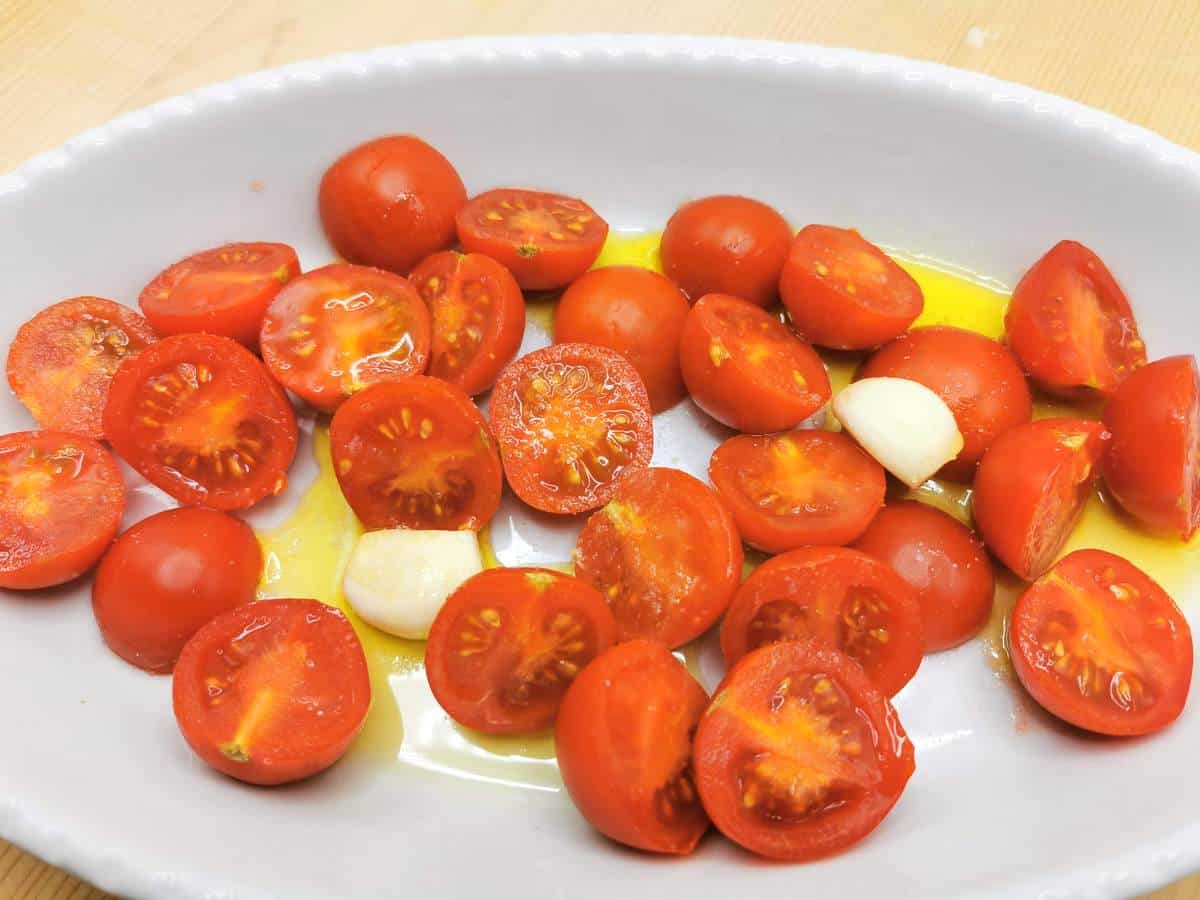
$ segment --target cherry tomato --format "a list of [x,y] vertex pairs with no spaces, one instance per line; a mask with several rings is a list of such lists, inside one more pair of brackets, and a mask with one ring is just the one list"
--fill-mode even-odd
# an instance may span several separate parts
[[232,339],[215,335],[195,334],[167,337],[121,365],[113,378],[102,424],[114,449],[141,475],[182,503],[226,510],[245,508],[286,488],[286,472],[295,455],[298,435],[295,414],[283,391],[253,354]]
[[830,399],[831,391],[825,367],[819,356],[776,318],[751,303],[729,295],[710,294],[698,300],[686,318],[680,344],[682,375],[696,405],[717,421],[743,432],[768,433],[790,429],[818,411]]
[[916,328],[886,345],[869,358],[855,377],[897,377],[919,382],[937,393],[951,410],[964,440],[963,448],[955,459],[939,471],[941,477],[959,481],[970,481],[985,450],[1004,431],[1032,420],[1032,399],[1023,371],[1014,356],[1001,344],[975,332],[949,327]]
[[574,281],[561,297],[556,309],[554,331],[555,341],[596,344],[618,352],[631,362],[646,386],[654,413],[666,410],[682,399],[685,393],[679,362],[679,341],[690,306],[685,297],[668,279],[650,270],[631,266],[614,266],[590,271]]
[[584,273],[598,257],[608,233],[608,224],[589,205],[578,199],[558,194],[523,189],[508,188],[488,191],[471,199],[457,214],[457,235],[465,249],[492,257],[509,269],[524,290],[550,290],[564,287]]
[[117,463],[102,445],[84,436],[52,431],[27,431],[0,436],[0,589],[36,589],[60,584],[76,578],[94,565],[116,535],[125,506],[125,489]]
[[142,315],[116,302],[96,297],[79,297],[59,302],[36,314],[18,330],[7,357],[7,371],[10,387],[43,429],[71,432],[95,439],[103,438],[102,415],[113,373],[125,358],[133,356],[158,339]]
[[432,624],[426,650],[426,670],[432,692],[441,706],[455,721],[467,727],[493,734],[527,733],[544,729],[553,723],[565,692],[580,670],[613,643],[616,627],[611,613],[598,591],[570,575],[547,569],[513,567],[488,569],[468,579],[449,597]]
[[221,613],[253,601],[263,565],[261,548],[252,529],[242,521],[219,511],[185,507],[167,510],[144,519],[122,534],[107,552],[98,567],[92,589],[93,611],[105,642],[117,654],[135,666],[157,673],[171,672],[185,644],[197,630]]
[[1079,419],[1053,418],[1022,425],[1001,435],[984,455],[973,483],[972,511],[976,527],[989,548],[1012,572],[1029,581],[1041,575],[1051,564],[1070,535],[1095,484],[1100,461],[1111,436],[1100,422]]
[[293,247],[278,243],[233,243],[194,254],[170,266],[154,278],[141,292],[138,303],[152,326],[162,335],[204,332],[227,336],[252,348],[257,348],[262,321],[268,306],[283,285],[301,273],[298,258]]
[[270,599],[248,604],[223,613],[198,630],[185,646],[174,669],[173,702],[177,723],[190,748],[209,766],[231,777],[254,784],[271,785],[299,780],[325,770],[341,757],[361,729],[369,709],[371,693],[367,662],[359,639],[342,611],[312,599]]
[[598,508],[612,499],[620,476],[648,465],[654,448],[649,399],[635,368],[620,355],[608,349],[586,344],[558,344],[532,352],[517,360],[503,371],[491,396],[490,415],[509,485],[524,502],[539,510],[555,513],[576,513]]
[[431,377],[415,376],[400,382],[376,384],[351,398],[333,416],[330,433],[336,477],[348,502],[367,529],[402,527],[427,530],[480,529],[491,519],[499,506],[502,483],[501,461],[481,412],[460,389]]
[[633,472],[621,480],[613,499],[589,518],[580,534],[574,555],[576,575],[600,590],[616,617],[619,641],[642,636],[675,648],[705,633],[725,611],[740,583],[743,559],[742,545],[732,518],[714,491],[685,472],[668,468],[654,468]]
[[444,380],[461,388],[471,396],[491,388],[501,369],[515,357],[520,347],[525,328],[525,308],[523,295],[514,278],[502,265],[484,255],[444,251],[426,258],[412,272],[410,280],[430,311],[432,328],[430,355],[427,374]]
[[810,642],[787,641],[760,648],[743,658],[727,675],[701,719],[693,747],[696,784],[706,810],[721,833],[750,851],[769,858],[794,861],[811,860],[844,850],[870,833],[895,805],[915,768],[913,748],[892,706],[852,660],[826,646]]
[[886,478],[883,468],[851,439],[841,433],[804,429],[772,435],[738,435],[724,442],[712,455],[708,476],[731,511],[743,540],[762,551],[777,553],[810,545],[843,545],[858,538],[884,504]]
[[692,299],[711,293],[729,294],[763,307],[769,306],[776,300],[780,275],[792,240],[792,229],[786,220],[773,208],[756,200],[740,196],[711,196],[684,204],[671,217],[662,236],[660,249],[664,272]]
[[558,763],[564,784],[580,812],[597,830],[614,840],[649,852],[690,854],[708,827],[708,820],[695,789],[691,768],[691,738],[709,696],[683,665],[663,645],[647,640],[633,640],[610,648],[587,665],[567,690],[557,717],[555,740]]
[[1066,556],[1025,591],[1014,607],[1009,631],[1013,669],[1029,693],[1050,713],[1082,729],[1109,735],[1139,735],[1161,730],[1180,716],[1189,691],[1193,667],[1193,648],[1189,624],[1166,592],[1146,574],[1126,560],[1102,550],[1080,550]]
[[1146,362],[1145,346],[1127,299],[1105,264],[1090,249],[1074,241],[1061,241],[1036,263],[1020,280],[1008,306],[1005,320],[1008,343],[1032,379],[1042,388],[1054,394],[1069,396],[1092,392],[1108,397],[1128,374]]
[[319,192],[320,217],[329,241],[340,256],[350,262],[405,273],[426,256],[449,247],[455,240],[455,216],[466,202],[466,188],[454,167],[438,150],[412,135],[391,135],[360,144],[337,160],[323,175]]

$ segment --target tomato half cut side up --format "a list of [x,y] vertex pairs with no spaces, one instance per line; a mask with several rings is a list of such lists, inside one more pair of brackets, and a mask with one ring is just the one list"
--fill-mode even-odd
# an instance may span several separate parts
[[432,624],[426,650],[426,671],[432,693],[449,716],[463,726],[491,734],[535,733],[552,725],[566,690],[581,670],[615,641],[616,624],[603,598],[594,588],[573,576],[547,569],[513,567],[486,570],[468,579],[449,597]]
[[815,860],[845,850],[872,832],[896,804],[915,768],[914,750],[893,707],[849,657],[813,642],[788,641],[759,648],[739,661],[718,688],[697,729],[693,750],[696,785],[713,823],[724,835],[748,850],[765,857],[791,861]]
[[1066,556],[1025,591],[1014,606],[1009,632],[1014,670],[1029,693],[1050,713],[1080,728],[1107,735],[1122,736],[1147,734],[1163,729],[1177,718],[1185,705],[1193,671],[1193,645],[1188,623],[1167,593],[1140,569],[1119,556],[1100,550],[1080,550]]

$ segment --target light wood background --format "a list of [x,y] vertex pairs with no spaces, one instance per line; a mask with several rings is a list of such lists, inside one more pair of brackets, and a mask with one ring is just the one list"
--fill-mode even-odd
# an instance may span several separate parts
[[[327,54],[388,44],[466,35],[598,31],[720,34],[798,40],[888,52],[938,61],[1033,85],[1113,112],[1200,150],[1200,0],[769,0],[336,0],[166,0],[0,0],[0,173],[88,127],[170,95],[261,68]],[[0,840],[0,900],[94,900],[106,895]],[[1200,900],[1200,875],[1154,894],[1154,900]]]

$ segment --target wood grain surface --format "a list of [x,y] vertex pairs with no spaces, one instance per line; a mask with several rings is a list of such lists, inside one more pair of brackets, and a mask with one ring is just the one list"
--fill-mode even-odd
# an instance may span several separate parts
[[[258,69],[332,53],[421,40],[469,35],[558,33],[594,31],[717,34],[805,41],[886,52],[937,61],[1018,81],[1108,110],[1190,147],[1200,149],[1200,0],[844,0],[562,0],[233,0],[149,2],[145,0],[0,0],[0,172],[116,115],[178,93]],[[0,840],[0,900],[95,900],[104,894]],[[1150,895],[1156,900],[1200,900],[1200,875]]]

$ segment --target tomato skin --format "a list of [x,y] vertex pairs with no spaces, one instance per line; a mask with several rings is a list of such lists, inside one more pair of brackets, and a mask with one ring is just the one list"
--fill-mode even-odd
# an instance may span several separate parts
[[708,818],[696,794],[691,769],[691,737],[709,699],[704,689],[662,644],[639,639],[613,646],[587,665],[566,691],[556,722],[555,739],[558,762],[564,785],[581,814],[593,827],[613,840],[648,852],[690,854],[709,826]]
[[614,266],[589,271],[574,281],[563,294],[556,307],[554,333],[555,341],[597,344],[618,352],[631,362],[647,388],[653,413],[662,412],[681,400],[685,393],[679,362],[679,342],[689,306],[685,296],[669,280],[653,271],[632,266]]
[[778,294],[779,279],[792,239],[792,228],[774,208],[748,197],[721,195],[702,198],[682,205],[671,217],[663,233],[660,250],[664,272],[689,298],[697,299],[708,293],[731,294],[763,307],[771,306]]
[[449,247],[455,240],[455,216],[467,201],[466,189],[454,166],[436,149],[413,135],[393,135],[377,138],[357,146],[335,161],[324,175],[320,185],[318,203],[324,232],[339,255],[350,262],[406,274],[423,257]]

